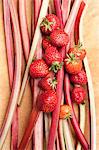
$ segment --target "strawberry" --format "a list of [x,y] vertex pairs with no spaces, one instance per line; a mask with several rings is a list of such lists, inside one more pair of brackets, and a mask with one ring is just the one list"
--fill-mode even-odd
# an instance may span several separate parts
[[84,88],[80,86],[78,87],[74,87],[71,93],[71,96],[72,100],[76,102],[77,104],[84,103],[85,98],[86,96],[86,92]]
[[70,75],[70,79],[72,83],[79,84],[83,85],[87,83],[87,79],[86,72],[83,70],[81,70],[78,74]]
[[60,27],[60,22],[57,16],[53,14],[48,14],[43,20],[40,25],[40,28],[42,32],[43,33],[47,35],[48,35],[53,31],[56,29],[59,29]]
[[42,46],[44,50],[48,47],[51,46],[50,40],[49,37],[44,37],[42,40]]
[[69,36],[61,29],[57,30],[55,30],[50,34],[50,38],[52,45],[56,46],[57,47],[62,47],[67,45],[69,40]]
[[37,102],[37,107],[38,107],[40,111],[47,112],[52,112],[54,110],[57,103],[57,96],[55,91],[53,90],[46,90],[48,91],[44,91],[38,95]]
[[51,68],[50,69],[54,71],[56,73],[60,68],[61,70],[62,64],[62,58],[60,54],[56,48],[57,47],[50,46],[49,48],[48,46],[45,52],[44,58],[47,64],[51,66]]
[[43,59],[37,59],[39,60],[34,60],[30,66],[30,76],[33,78],[37,78],[44,77],[49,73],[49,69],[47,65]]
[[71,107],[70,106],[65,104],[66,105],[61,105],[60,108],[60,113],[59,118],[62,119],[66,119],[71,118]]
[[51,90],[56,89],[57,81],[55,77],[54,78],[48,77],[44,77],[46,78],[42,78],[39,82],[38,84],[41,89],[44,90],[50,90],[53,89]]
[[75,54],[75,57],[80,59],[83,60],[86,55],[86,50],[81,48],[82,46],[83,45],[79,43],[79,44],[74,47],[75,48],[70,48],[68,53],[70,54],[71,53]]
[[71,74],[76,74],[80,72],[82,68],[82,61],[76,58],[74,54],[71,54],[67,55],[67,57],[64,62],[66,71]]

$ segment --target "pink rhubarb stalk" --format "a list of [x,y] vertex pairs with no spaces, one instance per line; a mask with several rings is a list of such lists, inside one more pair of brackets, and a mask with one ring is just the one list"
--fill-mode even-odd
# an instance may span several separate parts
[[[40,111],[36,108],[38,107],[34,106],[31,113],[29,120],[28,125],[26,129],[23,137],[19,146],[18,150],[23,150],[27,149],[28,145],[33,133],[35,125],[37,121],[40,114]],[[39,143],[39,138],[38,141]]]
[[[96,150],[96,118],[95,105],[94,92],[93,87],[91,74],[90,69],[88,62],[87,55],[84,60],[84,65],[87,76],[88,81],[88,85],[87,90],[88,88],[89,103],[90,107],[89,105],[90,111],[89,116],[89,120],[91,123],[91,141],[90,139],[91,144],[90,149],[95,150]],[[80,42],[82,42],[84,46],[84,43],[82,33],[82,27],[83,29],[82,24],[84,14],[83,12],[83,16],[81,18],[80,23],[78,28],[79,32],[78,31],[79,35],[79,37],[78,35]],[[83,3],[85,2],[84,0]]]
[[[33,149],[38,150],[43,150],[43,112],[41,112],[38,119],[34,130],[33,137]],[[35,0],[33,1],[34,3],[34,30],[35,30],[37,23],[40,11],[41,6],[42,4],[42,0]],[[36,101],[39,91],[38,83],[39,79],[34,79],[34,86],[33,101],[33,108],[34,106],[36,102]],[[42,37],[39,42],[38,41],[36,56],[37,59],[42,58],[42,46],[41,48]],[[38,144],[38,140],[39,138],[39,142]]]
[[60,150],[60,146],[59,139],[58,132],[57,132],[56,145],[56,149],[59,150]]
[[20,23],[22,38],[24,50],[24,53],[26,61],[27,63],[28,59],[30,50],[30,43],[28,30],[26,16],[26,0],[19,0],[19,13]]
[[86,4],[82,1],[80,7],[79,11],[78,12],[77,17],[75,22],[74,31],[75,31],[74,34],[75,40],[75,44],[78,44],[79,40],[79,30],[80,20],[83,12]]
[[83,148],[85,149],[83,150],[88,150],[89,148],[89,146],[80,128],[75,114],[73,106],[72,101],[70,97],[70,83],[68,75],[66,73],[65,77],[64,86],[65,95],[66,103],[67,104],[72,108],[72,115],[71,122],[74,129],[77,137],[80,142],[81,143]]
[[[79,40],[79,28],[81,17],[85,7],[85,3],[82,1],[79,9],[75,24],[74,29],[75,32],[74,33],[75,44],[78,44]],[[84,134],[85,124],[85,105],[83,104],[84,105],[80,104],[79,108],[80,106],[80,128],[83,134]],[[77,144],[77,148],[75,149],[80,150],[81,150],[82,147],[79,141]]]
[[66,22],[68,18],[70,12],[71,0],[62,0],[62,4],[61,7],[62,11],[63,23],[65,27],[66,23]]
[[[33,149],[38,150],[43,150],[43,112],[41,112],[38,119],[36,124],[35,127],[33,135]],[[34,79],[34,85],[33,100],[33,108],[35,106],[37,98],[38,95],[40,90],[38,86],[39,79]],[[36,57],[38,59],[42,58],[42,47],[41,46],[42,38],[41,38],[37,46],[37,50]],[[38,141],[39,138],[39,143]]]
[[14,29],[15,36],[16,46],[16,55],[15,66],[15,70],[14,79],[13,86],[10,99],[11,102],[8,114],[4,128],[0,137],[0,149],[2,148],[4,141],[7,135],[9,129],[11,125],[13,117],[17,104],[17,102],[19,94],[21,83],[21,76],[22,60],[22,49],[21,38],[20,34],[19,25],[17,13],[14,2],[13,0],[8,0],[9,5],[11,13],[12,21]]
[[33,2],[34,6],[34,30],[36,27],[39,15],[42,2],[42,0],[33,0],[34,4]]
[[[13,83],[14,69],[14,56],[13,52],[14,54],[13,43],[12,35],[11,26],[11,22],[10,13],[9,9],[8,2],[7,0],[3,0],[4,14],[4,21],[5,33],[6,45],[7,51],[8,67],[9,73],[10,89],[12,90]],[[17,149],[18,141],[18,120],[17,116],[18,118],[17,114],[18,116],[17,110],[18,112],[17,108],[16,111],[15,111],[12,123],[11,134],[11,148],[13,148],[13,150]],[[6,122],[6,119],[8,115],[10,105],[11,101],[10,100],[9,105],[6,112],[4,123],[2,127],[4,127]],[[4,128],[2,128],[2,131],[0,132],[2,132]]]
[[37,24],[35,31],[33,40],[30,53],[26,68],[25,73],[24,75],[22,84],[19,97],[18,105],[20,105],[24,91],[28,77],[29,69],[30,65],[32,62],[36,49],[37,44],[39,39],[41,35],[40,28],[40,23],[41,23],[43,18],[44,18],[47,13],[48,6],[49,2],[49,0],[43,0],[39,16]]

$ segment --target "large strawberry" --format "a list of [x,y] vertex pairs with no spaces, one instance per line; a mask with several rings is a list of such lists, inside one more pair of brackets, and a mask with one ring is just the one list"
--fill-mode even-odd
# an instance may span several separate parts
[[60,68],[61,70],[62,64],[62,58],[60,54],[56,48],[57,47],[50,46],[48,47],[47,48],[45,52],[44,58],[47,64],[51,66],[51,70],[52,70],[56,73]]
[[80,86],[78,87],[74,87],[71,93],[71,96],[72,100],[78,104],[83,103],[85,99],[86,95],[86,92],[84,88]]
[[52,88],[52,90],[56,89],[57,81],[55,77],[51,78],[53,77],[44,77],[46,78],[42,78],[39,82],[38,84],[41,89],[44,90],[51,90]]
[[82,48],[82,44],[79,43],[79,44],[72,48],[70,48],[68,53],[70,54],[71,53],[75,54],[76,58],[83,60],[86,54],[86,50]]
[[62,47],[67,45],[69,40],[69,36],[61,29],[57,30],[54,30],[50,35],[50,39],[52,44],[57,47]]
[[82,85],[87,83],[87,79],[86,72],[83,70],[81,70],[78,74],[74,74],[70,75],[70,79],[72,83],[79,84],[81,84]]
[[44,50],[48,47],[51,46],[50,39],[48,36],[47,37],[43,37],[42,42],[42,46]]
[[33,78],[37,78],[44,77],[49,73],[49,69],[47,65],[43,59],[37,59],[39,60],[34,60],[30,66],[30,76]]
[[67,55],[67,57],[64,62],[66,71],[71,74],[76,74],[80,72],[82,68],[82,61],[76,58],[74,54],[71,54]]
[[47,35],[48,35],[53,31],[56,29],[60,28],[60,22],[57,16],[53,14],[48,14],[43,20],[41,23],[40,28],[42,32],[43,33]]
[[54,110],[57,103],[57,96],[55,91],[51,90],[46,90],[48,91],[44,91],[38,95],[37,102],[37,107],[38,107],[40,111],[47,112],[52,112]]

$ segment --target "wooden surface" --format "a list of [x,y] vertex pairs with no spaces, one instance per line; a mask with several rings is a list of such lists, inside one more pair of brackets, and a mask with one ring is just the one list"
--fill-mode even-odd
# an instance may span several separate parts
[[[85,17],[84,16],[83,29],[83,35],[85,43],[85,47],[87,48],[87,53],[88,59],[90,66],[93,82],[94,89],[95,95],[96,108],[97,122],[97,150],[98,150],[99,146],[99,104],[99,62],[99,1],[97,0],[88,0],[88,6]],[[2,0],[0,0],[0,127],[1,125],[3,120],[10,94],[10,91],[8,77],[7,65],[6,56],[6,51],[4,37],[3,19],[2,8]],[[19,139],[21,138],[23,133],[26,126],[27,121],[31,110],[31,95],[29,86],[27,85],[24,96],[23,98],[24,98],[21,108],[19,110],[19,116],[20,120],[19,133],[20,136]],[[3,148],[3,150],[10,150],[10,130]],[[30,16],[30,9],[27,9],[29,13],[28,12],[28,16]],[[30,22],[29,18],[28,20],[28,24]],[[27,0],[27,2],[30,2],[30,0]],[[27,4],[28,6],[29,8],[29,4]]]

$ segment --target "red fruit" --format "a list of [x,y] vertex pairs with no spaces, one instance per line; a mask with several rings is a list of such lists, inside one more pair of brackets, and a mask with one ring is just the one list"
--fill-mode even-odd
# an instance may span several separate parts
[[45,52],[44,58],[47,64],[50,65],[51,65],[55,62],[59,62],[59,64],[62,60],[62,58],[60,54],[56,48],[57,47],[50,46],[49,48],[48,46]]
[[53,89],[51,90],[56,89],[57,81],[55,77],[54,78],[48,77],[44,77],[46,78],[42,78],[39,82],[38,84],[41,89],[44,90],[50,90]]
[[84,88],[80,86],[81,87],[74,87],[71,93],[71,97],[73,101],[74,101],[78,104],[83,103],[85,99],[86,95],[86,92]]
[[57,103],[57,96],[55,91],[51,90],[46,90],[48,91],[44,91],[38,95],[37,102],[37,107],[38,107],[40,111],[47,112],[52,112],[54,110]]
[[46,37],[44,37],[42,41],[42,46],[44,50],[48,47],[51,46],[50,39]]
[[83,45],[79,44],[77,45],[73,48],[70,48],[68,53],[70,54],[71,53],[75,54],[75,57],[80,59],[83,60],[86,54],[86,50],[81,48],[82,46]]
[[[62,58],[60,54],[56,48],[57,47],[50,46],[49,48],[48,46],[45,52],[44,58],[47,64],[49,65],[52,67],[50,69],[54,71],[56,73],[60,68],[61,70],[62,64]],[[53,66],[51,66],[51,65],[52,65]]]
[[87,78],[86,74],[84,70],[81,70],[78,74],[72,75],[70,75],[70,78],[71,82],[72,82],[76,84],[81,84],[82,85],[87,83]]
[[30,76],[33,78],[37,78],[44,77],[49,73],[49,69],[47,65],[43,59],[37,59],[39,60],[34,60],[30,66]]
[[67,57],[64,62],[66,71],[71,74],[76,74],[80,72],[82,68],[82,61],[76,58],[74,54],[71,54],[67,55]]
[[67,45],[69,40],[69,36],[61,29],[57,30],[55,30],[51,33],[50,38],[52,45],[59,47],[62,47]]
[[57,16],[53,14],[48,14],[43,20],[41,23],[40,28],[42,32],[43,33],[48,35],[53,31],[56,29],[60,28],[60,22]]
[[59,118],[62,119],[67,119],[71,117],[71,107],[68,105],[61,105],[60,108],[60,113]]

